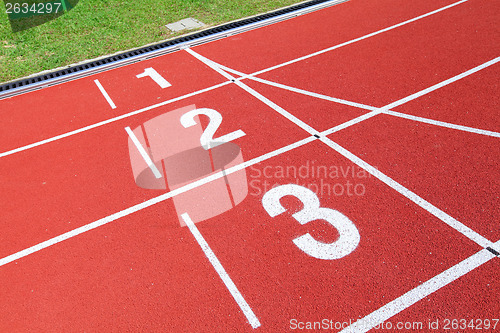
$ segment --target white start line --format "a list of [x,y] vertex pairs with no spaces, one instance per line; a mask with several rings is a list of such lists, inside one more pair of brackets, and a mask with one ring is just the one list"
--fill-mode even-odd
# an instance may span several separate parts
[[261,325],[258,319],[232,280],[216,256],[195,225],[187,213],[181,214],[181,216],[203,251],[206,256],[220,277],[240,308],[243,312],[253,329],[260,327]]
[[[0,158],[10,155],[48,143],[68,137],[111,123],[169,104],[222,87],[231,83],[231,81],[221,83],[162,102],[103,121],[75,130],[30,144],[0,153]],[[462,0],[411,19],[357,38],[310,54],[249,74],[238,79],[239,80],[249,77],[249,78],[263,73],[307,59],[357,42],[397,28],[435,14],[463,3],[469,0]],[[109,101],[111,101],[110,105],[112,108],[114,104],[107,93],[102,86],[97,80],[96,84],[101,92],[104,96],[108,95]]]
[[214,62],[190,49],[186,49],[187,52],[234,83],[253,96],[258,99],[283,116],[310,134],[317,137],[328,146],[333,149],[389,186],[412,201],[419,206],[429,212],[454,229],[481,246],[485,248],[494,244],[481,235],[414,193],[398,183],[361,159],[334,142],[325,136],[354,125],[406,103],[466,77],[495,64],[500,61],[500,57],[494,59],[465,72],[389,104],[381,108],[376,109],[368,113],[325,131],[318,135],[319,132],[273,102],[256,91],[227,73]]
[[[421,122],[494,137],[500,137],[499,133],[412,116],[389,110],[463,78],[500,61],[499,57],[435,85],[380,108],[342,100],[257,78],[255,76],[356,42],[396,28],[468,1],[463,0],[453,4],[353,40],[250,74],[241,73],[218,64],[190,49],[185,50],[229,80],[228,81],[135,111],[44,140],[8,151],[0,154],[3,157],[61,139],[132,116],[233,83],[241,88],[310,134],[308,138],[299,141],[222,171],[111,215],[1,259],[0,266],[2,266],[43,249],[141,210],[212,181],[302,146],[318,139],[395,190],[451,227],[486,249],[477,253],[389,303],[345,329],[341,332],[366,332],[427,296],[492,259],[496,257],[487,247],[499,252],[500,242],[493,243],[398,183],[325,136],[356,124],[382,113]],[[322,132],[316,130],[242,82],[246,78],[299,93],[361,108],[371,112]],[[261,324],[187,213],[181,216],[210,262],[247,318],[253,328],[258,328]],[[148,154],[130,128],[126,127],[126,131],[140,153],[157,178],[161,178],[161,174]],[[152,69],[136,76],[140,78],[149,76],[163,88],[168,88],[171,84]],[[117,107],[98,80],[93,80],[112,109]],[[239,78],[234,77],[229,73],[238,74]]]

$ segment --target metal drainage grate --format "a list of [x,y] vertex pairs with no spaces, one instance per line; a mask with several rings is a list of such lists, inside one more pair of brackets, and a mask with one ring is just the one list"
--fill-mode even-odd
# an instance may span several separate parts
[[324,3],[330,3],[335,4],[343,2],[348,0],[313,0],[311,1],[302,3],[265,14],[241,20],[198,32],[182,37],[134,50],[81,64],[37,76],[14,81],[0,86],[0,98],[5,98],[16,94],[35,89],[32,85],[43,87],[45,81],[57,79],[58,83],[73,74],[85,71],[92,69],[97,70],[101,67],[116,62],[135,57],[163,49],[171,48],[176,45],[203,38],[223,32],[253,24],[283,15],[291,13]]

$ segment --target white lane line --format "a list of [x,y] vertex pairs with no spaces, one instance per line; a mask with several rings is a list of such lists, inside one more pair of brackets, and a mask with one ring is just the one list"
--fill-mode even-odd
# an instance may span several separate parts
[[130,128],[131,127],[125,127],[125,129],[130,138],[147,164],[152,171],[154,175],[157,179],[162,178],[162,175],[150,157],[133,132]]
[[249,77],[249,79],[255,81],[286,90],[316,98],[338,103],[341,104],[354,107],[372,111],[379,109],[376,107],[354,102],[341,99],[321,94],[282,84],[267,80],[255,77]]
[[[266,104],[309,133],[313,135],[318,134],[319,132],[287,111],[282,108],[259,93],[241,82],[237,79],[235,83],[254,96]],[[374,107],[368,107],[372,112],[359,116],[329,129],[320,134],[327,135],[333,133],[354,125],[377,115],[383,112],[382,109]],[[198,54],[197,58],[208,63],[211,63],[211,67],[213,66],[218,69],[218,71],[222,69],[237,75],[243,76],[247,75],[245,74],[214,62]],[[328,100],[361,108],[365,108],[364,105],[335,98],[331,98],[320,94],[311,93],[311,96],[317,97],[321,96],[328,97]],[[254,77],[248,77],[249,79],[281,87],[284,85],[274,83],[274,82],[261,79]],[[293,88],[298,93],[300,89]],[[288,88],[292,88],[292,87],[285,86]]]
[[0,158],[33,148],[77,134],[111,123],[160,107],[169,104],[206,92],[219,88],[226,85],[230,84],[232,82],[224,82],[219,84],[206,88],[190,93],[156,104],[122,115],[99,122],[91,125],[46,139],[1,153],[0,154]]
[[[426,297],[443,287],[449,284],[487,262],[496,256],[484,249],[466,259],[452,267],[446,270],[394,300],[342,330],[340,333],[362,333],[367,332]],[[500,245],[498,241],[496,245]]]
[[372,117],[377,114],[382,113],[393,116],[442,127],[473,133],[493,137],[500,137],[500,133],[441,121],[410,115],[404,113],[393,111],[386,108],[398,106],[447,85],[495,64],[500,61],[500,57],[494,59],[465,72],[455,76],[409,96],[381,108],[376,107],[360,103],[345,100],[313,92],[294,87],[255,77],[249,76],[244,73],[214,62],[208,59],[214,66],[219,67],[218,71],[223,70],[249,79],[258,82],[286,90],[305,95],[345,105],[359,108],[370,111],[374,111],[376,113],[369,113],[363,116],[353,119],[351,123],[347,122],[339,126],[334,127],[329,130],[322,133],[324,135],[328,135],[362,121]]
[[491,60],[473,68],[455,76],[449,79],[443,81],[430,87],[413,94],[387,105],[384,109],[388,110],[396,107],[422,96],[454,82],[466,77],[483,69],[493,65],[500,61],[500,57]]
[[[0,158],[6,156],[29,149],[76,134],[128,117],[132,116],[139,113],[189,97],[214,89],[215,89],[228,84],[230,82],[226,82],[185,95],[171,100],[156,104],[146,108],[139,110],[114,118],[101,122],[81,128],[77,130],[69,132],[43,140],[27,145],[1,153],[0,154]],[[247,77],[257,75],[299,61],[309,58],[313,56],[327,52],[338,48],[376,35],[415,21],[468,1],[469,0],[463,0],[420,16],[398,24],[347,42],[311,54],[303,57],[297,58],[293,60],[247,75]],[[235,79],[238,81],[246,77]]]
[[383,113],[397,117],[406,119],[437,126],[468,132],[482,135],[500,138],[500,133],[471,127],[454,124],[426,118],[410,115],[403,113],[388,110]]
[[322,133],[320,134],[325,136],[344,129],[364,121],[373,117],[380,114],[381,112],[377,110],[378,111],[373,111],[357,117],[348,121],[321,132]]
[[314,129],[310,126],[273,102],[256,91],[240,81],[236,81],[233,77],[222,70],[218,64],[207,58],[199,54],[192,50],[187,51],[200,61],[211,68],[215,71],[227,78],[259,100],[267,105],[279,113],[283,116],[291,121],[312,135],[320,133]]
[[[454,229],[475,242],[485,248],[491,246],[491,242],[476,232],[409,190],[342,147],[325,136],[353,125],[393,108],[401,105],[447,85],[494,64],[500,60],[499,57],[458,75],[434,85],[361,116],[322,132],[321,141],[329,146],[392,188],[435,216]],[[237,80],[235,83],[254,96],[303,129],[314,135],[319,134],[317,131],[254,90]],[[203,62],[210,67],[222,70],[216,63],[198,54],[197,59]]]
[[240,81],[236,81],[234,77],[222,69],[220,65],[210,59],[207,58],[190,49],[185,49],[187,52],[206,65],[223,76],[227,79],[233,82],[241,88],[249,93],[253,96],[273,109],[309,133],[313,135],[319,133],[317,131],[307,124],[296,117],[273,102],[256,91]]
[[349,160],[365,170],[372,175],[416,204],[438,218],[452,228],[478,244],[484,248],[485,248],[494,244],[481,235],[457,220],[408,189],[381,172],[380,171],[342,147],[327,137],[323,136],[319,139],[327,145]]
[[0,266],[2,266],[51,246],[68,239],[79,235],[119,219],[166,200],[180,194],[198,187],[220,178],[248,167],[284,153],[304,145],[317,139],[311,136],[286,146],[260,156],[245,162],[216,173],[184,186],[138,204],[121,211],[108,216],[45,241],[30,247],[8,256],[0,259]]
[[[496,58],[473,68],[455,76],[446,80],[440,82],[434,85],[410,95],[371,112],[377,114],[382,113],[395,115],[399,113],[393,112],[389,113],[388,111],[393,108],[400,106],[408,102],[425,95],[438,89],[457,81],[475,73],[483,69],[493,65],[500,61],[500,57]],[[321,134],[327,135],[332,134],[332,129],[325,131]],[[455,125],[455,129],[459,129],[459,125]],[[464,129],[465,127],[460,127],[460,129]],[[434,122],[434,124],[438,124],[438,122]],[[418,119],[414,118],[413,120]]]
[[98,79],[95,79],[94,82],[97,86],[102,94],[105,98],[108,103],[111,107],[113,109],[117,108],[113,101],[108,94],[104,88],[101,84]]
[[[387,110],[382,112],[382,113],[401,118],[403,118],[419,122],[462,131],[494,137],[500,137],[500,133],[467,126],[460,125],[422,117],[407,114],[390,110]],[[286,90],[325,100],[363,109],[371,111],[375,111],[379,108],[372,106],[354,102],[316,93],[293,87],[267,80],[254,77],[250,77],[249,79]]]
[[[377,31],[363,36],[325,49],[285,62],[253,73],[248,76],[254,76],[285,66],[319,55],[354,43],[377,35],[394,29],[416,21],[440,12],[458,5],[466,2],[469,0],[462,0],[438,9],[419,16],[400,23]],[[247,78],[244,77],[240,79]]]
[[[382,113],[397,117],[442,127],[478,134],[493,137],[500,137],[500,133],[467,126],[460,125],[422,117],[407,114],[390,110],[387,110],[382,112]],[[249,79],[282,89],[325,100],[363,109],[370,111],[375,111],[379,109],[373,106],[341,99],[321,94],[285,85],[271,81],[255,77],[249,77]],[[226,70],[228,67],[221,67]]]
[[206,256],[222,280],[240,308],[243,312],[253,329],[255,329],[261,326],[260,322],[228,274],[220,262],[191,219],[187,213],[183,213],[181,216],[203,251]]
[[289,112],[279,106],[267,98],[245,84],[239,81],[236,81],[235,84],[249,93],[253,96],[261,101],[298,126],[312,135],[320,133],[319,132]]
[[234,81],[236,79],[235,78],[223,70],[220,69],[220,66],[213,61],[201,55],[194,51],[189,48],[184,49],[184,50],[197,59],[211,68],[230,81]]

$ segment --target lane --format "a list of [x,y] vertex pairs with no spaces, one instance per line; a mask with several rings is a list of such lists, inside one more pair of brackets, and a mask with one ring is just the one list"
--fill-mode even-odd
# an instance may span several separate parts
[[498,194],[500,189],[498,166],[499,147],[497,138],[442,128],[384,115],[380,115],[356,126],[330,135],[331,139],[370,164],[377,166],[382,172],[490,240],[497,241],[500,236],[500,230],[497,222],[500,215]]
[[[195,47],[194,50],[215,61],[240,71],[250,73],[300,57],[386,28],[457,2],[458,1],[420,1],[416,3],[410,3],[400,0],[387,0],[375,3],[371,1],[361,0],[352,0],[319,11],[265,27]],[[244,63],[240,60],[244,58]]]
[[222,327],[232,332],[246,326],[250,327],[187,228],[171,228],[170,224],[177,219],[175,212],[166,201],[155,209],[144,210],[122,219],[116,224],[110,224],[42,251],[10,265],[2,267],[0,290],[0,330],[7,332],[46,331],[56,332],[79,331],[174,331],[178,332],[195,331],[220,331]]
[[[319,142],[313,143],[249,168],[250,188],[249,196],[241,205],[222,215],[198,224],[198,228],[246,298],[258,316],[264,330],[273,332],[293,330],[293,319],[300,321],[320,321],[325,318],[339,322],[355,320],[374,311],[391,299],[395,298],[480,250],[479,246],[461,235]],[[301,225],[291,214],[300,211],[308,201],[288,196],[279,200],[287,212],[272,218],[262,205],[262,195],[273,187],[289,183],[308,187],[317,194],[322,207],[337,210],[351,220],[361,235],[359,244],[354,251],[339,259],[333,260],[317,259],[294,244],[293,240],[307,233],[320,242],[329,244],[343,237],[338,230],[326,221],[316,220]]]
[[500,44],[495,43],[498,4],[494,2],[479,0],[462,4],[415,22],[330,52],[262,74],[262,78],[330,96],[379,107],[406,96],[496,58],[500,53]]
[[451,85],[429,94],[426,98],[414,100],[394,110],[404,113],[476,128],[500,132],[500,113],[497,111],[500,104],[500,98],[497,92],[500,85],[500,66],[494,65],[479,72],[467,78],[463,79],[460,83]]
[[[187,94],[219,84],[225,80],[202,64],[194,60],[183,52],[175,52],[155,59],[151,59],[59,85],[5,99],[0,101],[0,109],[5,125],[0,134],[0,153],[97,123],[120,116]],[[138,74],[144,73],[146,68],[153,68],[156,73],[169,82],[171,86],[163,88],[150,77],[136,78]],[[94,81],[97,79],[117,107],[112,109]]]
[[[2,178],[0,189],[7,199],[0,202],[3,218],[0,223],[0,229],[5,240],[0,245],[1,258],[38,243],[125,209],[166,192],[166,187],[153,189],[136,180],[131,165],[130,151],[128,145],[128,136],[124,127],[135,128],[147,121],[189,105],[217,110],[223,119],[215,134],[216,138],[240,129],[247,135],[233,141],[241,152],[243,162],[308,137],[307,133],[286,120],[265,105],[234,86],[228,86],[196,97],[154,110],[147,114],[138,115],[132,119],[127,119],[75,136],[4,158],[0,166]],[[205,154],[200,155],[195,154],[171,156],[165,166],[172,179],[179,179],[168,189],[173,189],[207,175],[211,170],[195,168],[203,163]],[[180,119],[171,119],[179,131],[171,133],[172,123],[159,123],[159,127],[150,132],[150,142],[156,144],[152,149],[157,162],[166,157],[155,153],[163,151],[173,144],[169,141],[162,141],[162,135],[167,134],[177,138],[179,142],[200,142],[200,136],[191,137],[192,132],[180,126]],[[199,189],[198,195],[186,194],[178,196],[180,201],[203,200],[201,193],[214,194],[210,184]],[[233,152],[222,152],[214,157],[223,164],[234,160]],[[209,118],[201,116],[206,127]],[[200,212],[207,208],[200,204]],[[220,185],[227,191],[224,181]],[[262,122],[262,114],[266,115]],[[159,165],[159,170],[165,170]]]
[[421,321],[426,329],[457,330],[464,332],[476,332],[480,330],[498,330],[500,323],[498,316],[498,295],[500,291],[500,284],[497,278],[497,272],[500,267],[500,261],[494,259],[442,289],[391,319],[391,322],[408,322]]

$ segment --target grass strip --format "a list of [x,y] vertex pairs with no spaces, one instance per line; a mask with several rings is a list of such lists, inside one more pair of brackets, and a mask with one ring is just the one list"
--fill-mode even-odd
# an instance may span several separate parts
[[188,17],[192,17],[212,26],[269,11],[300,2],[296,0],[138,0],[134,1],[124,0],[80,0],[76,6],[64,14],[51,21],[23,31],[13,32],[4,7],[0,15],[0,82],[6,82],[40,72],[113,53],[139,47],[175,37],[186,32],[174,34],[164,27],[167,23],[172,23]]

